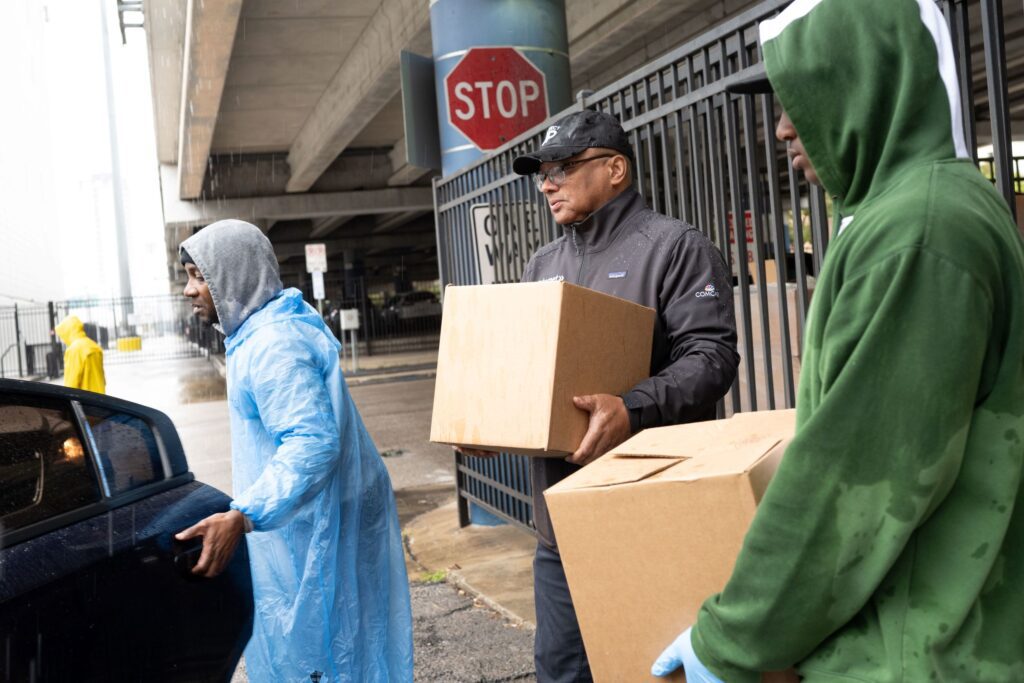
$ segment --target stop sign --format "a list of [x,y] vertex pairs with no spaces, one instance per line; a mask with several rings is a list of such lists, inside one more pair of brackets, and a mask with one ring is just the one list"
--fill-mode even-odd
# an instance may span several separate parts
[[449,122],[481,150],[493,150],[525,131],[547,119],[548,111],[545,76],[516,49],[509,47],[470,48],[445,79]]

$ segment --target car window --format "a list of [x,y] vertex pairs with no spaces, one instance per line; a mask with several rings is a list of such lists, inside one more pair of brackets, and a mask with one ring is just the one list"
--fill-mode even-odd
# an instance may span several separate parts
[[68,403],[0,396],[0,529],[11,531],[99,501],[101,492]]
[[83,404],[82,408],[91,433],[90,437],[97,455],[102,476],[112,496],[166,478],[165,471],[154,432],[147,422],[138,416],[116,412],[100,407]]

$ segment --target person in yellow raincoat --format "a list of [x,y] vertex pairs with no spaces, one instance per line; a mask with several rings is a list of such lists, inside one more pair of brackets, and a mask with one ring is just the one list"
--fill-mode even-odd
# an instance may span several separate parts
[[83,322],[76,316],[72,315],[67,317],[56,326],[55,331],[67,348],[64,357],[65,385],[71,387],[105,394],[105,379],[102,348],[85,334]]

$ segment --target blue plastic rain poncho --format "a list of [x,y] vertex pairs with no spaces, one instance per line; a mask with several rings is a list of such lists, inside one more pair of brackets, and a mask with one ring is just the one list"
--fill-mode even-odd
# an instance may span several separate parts
[[389,476],[349,394],[339,364],[339,343],[296,289],[282,290],[270,241],[255,227],[240,221],[221,221],[205,228],[182,244],[208,283],[226,340],[235,499],[231,505],[249,517],[255,529],[247,537],[254,586],[256,614],[253,636],[244,654],[251,682],[307,681],[336,682],[411,681],[413,661],[410,600],[399,526]]

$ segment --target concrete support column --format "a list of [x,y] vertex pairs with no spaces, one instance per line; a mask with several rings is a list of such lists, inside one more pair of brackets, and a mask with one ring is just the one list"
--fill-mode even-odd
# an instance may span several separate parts
[[[514,2],[481,2],[477,0],[433,0],[430,17],[443,171],[447,175],[477,159],[570,105],[572,100],[565,7],[565,0],[518,0]],[[539,98],[534,78],[522,75],[539,69],[545,97]],[[451,73],[458,83],[446,81]],[[467,129],[476,130],[478,134],[467,133]],[[496,51],[484,48],[503,48]]]
[[359,279],[365,274],[365,266],[355,250],[349,249],[343,250],[343,272],[344,294],[346,298],[350,298],[354,297],[358,294],[366,294],[360,290],[358,284]]

